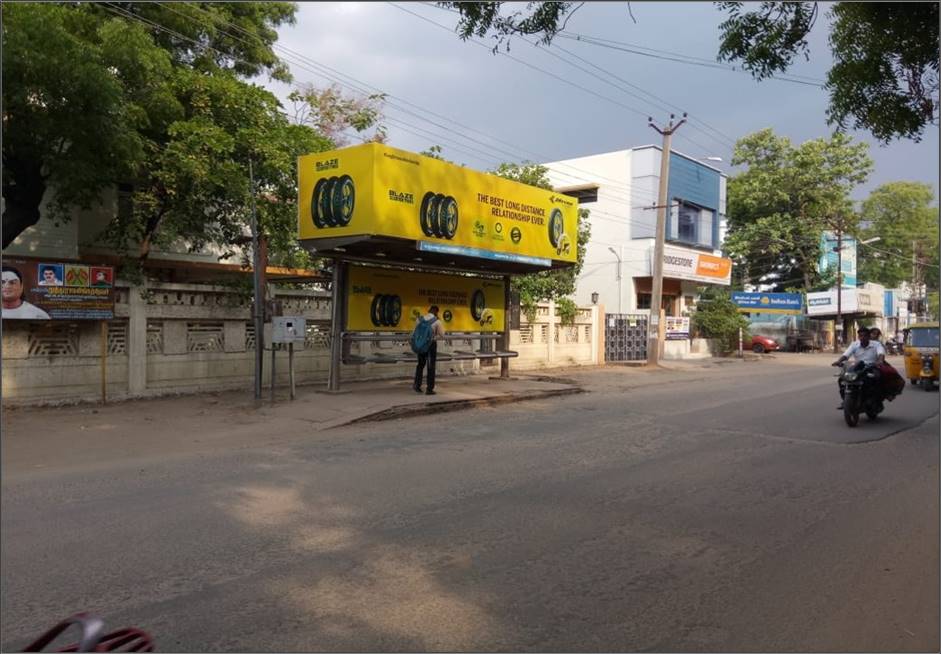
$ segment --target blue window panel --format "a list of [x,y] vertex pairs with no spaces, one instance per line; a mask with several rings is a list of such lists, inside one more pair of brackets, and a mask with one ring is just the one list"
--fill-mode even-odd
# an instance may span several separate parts
[[[670,174],[668,188],[668,197],[672,200],[678,198],[713,211],[713,221],[710,247],[714,248],[718,247],[719,200],[720,172],[671,152],[670,157]],[[672,210],[668,215],[667,238],[676,238],[677,231]],[[700,237],[690,244],[702,246],[705,239]]]

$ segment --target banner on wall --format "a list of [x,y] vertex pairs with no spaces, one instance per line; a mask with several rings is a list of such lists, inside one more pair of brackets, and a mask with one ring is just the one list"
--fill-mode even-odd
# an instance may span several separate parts
[[2,311],[0,315],[4,319],[41,320],[111,320],[114,316],[114,267],[58,262],[41,262],[4,258],[2,266]]
[[[721,285],[730,285],[732,263],[730,259],[715,256],[689,249],[666,246],[664,250],[663,261],[663,275],[667,278],[681,279]],[[651,259],[655,253],[651,251]]]
[[803,309],[803,298],[801,293],[775,293],[753,292],[732,292],[731,297],[732,301],[737,307],[739,312],[786,314],[801,314]]
[[453,275],[405,271],[352,265],[349,269],[347,309],[347,329],[351,331],[380,331],[409,332],[414,328],[417,317],[426,314],[431,305],[439,306],[439,317],[446,331],[463,332],[502,332],[504,328],[504,299],[505,285],[502,281]]
[[665,316],[665,340],[687,340],[690,336],[690,319],[688,316],[680,317]]
[[317,250],[317,244],[347,237],[366,236],[411,240],[419,251],[494,261],[497,269],[502,262],[544,267],[575,264],[577,257],[578,200],[571,197],[380,144],[373,143],[299,157],[298,239]]

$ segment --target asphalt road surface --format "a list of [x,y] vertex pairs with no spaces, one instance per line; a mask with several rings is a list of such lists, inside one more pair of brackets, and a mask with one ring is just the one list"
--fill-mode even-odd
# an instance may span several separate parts
[[79,610],[95,611],[111,626],[138,625],[154,634],[158,651],[491,651],[939,651],[939,394],[909,387],[876,422],[845,427],[828,357],[782,355],[773,360],[643,374],[610,368],[572,374],[591,392],[579,395],[339,429],[309,437],[287,436],[264,446],[134,458],[93,466],[84,462],[34,470],[2,470],[2,649],[14,651],[60,618]]

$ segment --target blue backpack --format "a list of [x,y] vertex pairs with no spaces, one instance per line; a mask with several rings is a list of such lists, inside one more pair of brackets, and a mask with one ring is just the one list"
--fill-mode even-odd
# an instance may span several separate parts
[[420,317],[409,340],[412,351],[417,354],[427,354],[433,341],[433,323],[437,320],[436,316],[426,320],[424,317]]

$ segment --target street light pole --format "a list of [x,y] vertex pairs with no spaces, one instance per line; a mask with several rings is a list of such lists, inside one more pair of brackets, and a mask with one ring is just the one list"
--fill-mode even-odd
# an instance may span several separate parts
[[834,353],[839,353],[839,345],[837,339],[837,326],[842,324],[842,319],[841,302],[842,292],[842,225],[837,224],[837,246],[836,248],[837,256],[837,317],[834,326]]
[[249,168],[251,199],[251,227],[253,258],[253,279],[254,311],[253,319],[255,334],[254,396],[257,401],[262,395],[262,375],[264,351],[264,322],[261,273],[262,258],[260,252],[260,244],[255,195],[255,186],[253,174],[253,165],[250,157],[249,162]]
[[670,117],[670,121],[665,129],[661,129],[654,124],[652,117],[648,119],[650,127],[663,136],[660,171],[654,255],[652,265],[652,289],[650,315],[648,326],[647,365],[653,367],[658,365],[660,350],[659,337],[661,305],[663,281],[663,263],[666,227],[666,217],[671,141],[672,136],[681,125],[686,122],[686,112],[677,124],[673,126],[674,113]]

